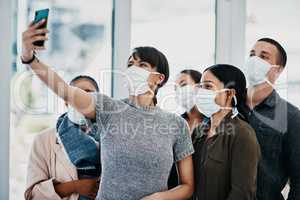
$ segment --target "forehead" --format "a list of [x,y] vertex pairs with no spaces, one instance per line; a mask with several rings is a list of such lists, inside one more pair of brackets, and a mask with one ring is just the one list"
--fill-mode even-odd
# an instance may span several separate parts
[[76,80],[72,85],[81,89],[86,90],[91,90],[95,91],[96,90],[95,86],[91,83],[92,82],[88,80],[83,78],[83,79]]
[[259,42],[256,42],[252,49],[253,50],[257,53],[264,52],[266,52],[272,55],[276,55],[278,51],[276,47],[275,45],[274,47],[274,45],[267,42],[261,41],[257,41]]
[[178,79],[179,79],[183,80],[184,78],[184,80],[192,78],[191,77],[191,76],[185,73],[180,73],[178,77]]
[[133,55],[133,53],[129,58],[128,62],[136,61],[139,62],[142,60],[136,55]]
[[185,73],[180,73],[177,78],[176,81],[178,83],[183,82],[181,81],[188,82],[194,82],[190,75]]
[[201,83],[205,83],[213,85],[217,87],[222,87],[224,84],[212,73],[208,70],[209,71],[205,71],[202,76],[201,81]]

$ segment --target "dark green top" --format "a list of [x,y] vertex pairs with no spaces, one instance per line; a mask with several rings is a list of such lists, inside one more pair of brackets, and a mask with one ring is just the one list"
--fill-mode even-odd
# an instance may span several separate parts
[[207,138],[207,132],[200,128],[195,129],[194,133],[196,137],[194,141],[195,154],[193,156],[195,180],[195,191],[192,200],[249,200],[256,199],[256,188],[257,168],[260,157],[260,150],[254,130],[245,122],[237,117],[233,119],[228,114],[224,119],[216,130],[216,134],[211,138]]

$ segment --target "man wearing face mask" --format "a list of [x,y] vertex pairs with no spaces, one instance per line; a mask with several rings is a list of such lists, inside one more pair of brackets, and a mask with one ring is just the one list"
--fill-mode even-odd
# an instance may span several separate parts
[[298,108],[281,98],[273,87],[276,81],[286,66],[287,56],[283,47],[275,40],[268,38],[262,38],[256,42],[250,53],[250,57],[246,63],[246,71],[249,87],[248,87],[246,115],[245,117],[250,124],[256,131],[257,138],[261,148],[262,156],[258,169],[257,192],[257,200],[280,200],[285,199],[281,193],[289,180],[290,184],[290,191],[288,196],[288,200],[293,200],[300,199],[300,113]]
[[[53,129],[47,130],[35,138],[30,157],[28,169],[27,188],[25,195],[25,200],[36,200],[45,199],[58,200],[62,199],[75,200],[95,199],[99,186],[99,178],[101,171],[99,145],[99,137],[97,133],[97,128],[96,123],[86,118],[80,113],[66,103],[68,111],[59,117],[56,127],[56,131]],[[88,76],[76,76],[69,84],[79,88],[87,92],[98,92],[99,88],[95,80]]]

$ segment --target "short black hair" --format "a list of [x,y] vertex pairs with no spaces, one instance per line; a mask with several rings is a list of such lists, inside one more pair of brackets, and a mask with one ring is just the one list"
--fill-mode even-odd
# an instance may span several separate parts
[[180,72],[182,74],[186,74],[190,76],[196,84],[200,83],[202,75],[201,72],[200,72],[196,70],[190,69],[186,69]]
[[164,81],[160,84],[158,86],[156,90],[155,91],[155,96],[153,100],[153,101],[155,105],[157,104],[157,100],[156,96],[158,92],[159,88],[160,88],[168,81],[169,77],[169,66],[168,61],[165,55],[161,52],[155,48],[150,46],[141,46],[143,47],[138,47],[134,48],[132,54],[129,58],[129,60],[132,56],[135,59],[137,59],[137,57],[141,59],[141,61],[148,62],[152,67],[156,67],[157,72],[158,72],[164,75],[165,77]]
[[164,75],[165,77],[164,81],[158,86],[161,87],[168,81],[169,77],[169,66],[168,61],[165,55],[154,47],[147,46],[143,46],[141,47],[137,47],[133,49],[133,53],[132,54],[129,58],[129,60],[132,55],[136,60],[137,58],[137,57],[141,59],[141,61],[147,62],[153,66],[154,67],[155,66],[158,72]]
[[285,50],[281,44],[275,40],[270,38],[262,38],[257,41],[259,42],[265,42],[269,43],[273,45],[277,48],[278,52],[279,52],[278,61],[281,66],[285,67],[287,62],[287,54]]
[[99,87],[96,81],[92,77],[85,75],[79,75],[77,76],[70,81],[70,85],[72,85],[77,81],[82,79],[86,79],[87,80],[94,85],[95,88],[98,93],[99,91]]

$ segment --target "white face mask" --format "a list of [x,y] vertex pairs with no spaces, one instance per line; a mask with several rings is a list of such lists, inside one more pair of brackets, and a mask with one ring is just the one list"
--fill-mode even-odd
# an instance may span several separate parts
[[128,79],[130,79],[126,81],[126,84],[129,91],[129,95],[133,95],[136,96],[144,94],[149,91],[153,92],[152,91],[149,86],[148,79],[151,74],[161,74],[157,72],[151,72],[144,69],[140,67],[134,65],[128,68],[127,67],[126,73]]
[[215,113],[217,113],[221,108],[217,103],[216,105],[215,99],[217,95],[217,92],[215,91],[205,89],[201,88],[198,88],[196,94],[195,103],[199,112],[200,112],[205,116],[209,118]]
[[266,77],[269,71],[272,67],[272,65],[267,62],[259,57],[255,56],[251,56],[253,57],[249,57],[245,65],[245,70],[249,86],[253,86],[266,82]]
[[175,97],[176,103],[184,109],[184,111],[190,111],[195,105],[195,89],[193,86],[189,85],[184,85],[186,86],[176,88],[175,95],[176,95]]
[[67,115],[70,121],[74,123],[74,124],[81,125],[86,125],[87,123],[85,116],[79,112],[74,108],[72,106],[68,106],[68,110]]
[[[224,107],[222,107],[215,102],[215,99],[218,93],[228,91],[228,89],[225,89],[217,91],[207,90],[209,89],[198,88],[196,94],[195,102],[198,110],[205,116],[209,118],[213,116],[212,115],[216,113],[221,109],[228,109],[232,110],[232,118],[236,117],[238,115],[238,111],[236,107],[232,108]],[[237,100],[235,96],[234,97],[235,105],[237,105]]]

